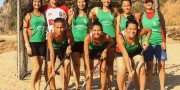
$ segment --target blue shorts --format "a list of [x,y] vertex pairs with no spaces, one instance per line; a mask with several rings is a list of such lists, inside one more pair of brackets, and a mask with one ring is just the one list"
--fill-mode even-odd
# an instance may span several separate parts
[[162,50],[161,45],[157,45],[155,46],[150,46],[147,48],[148,49],[144,51],[143,56],[144,54],[144,59],[146,62],[151,61],[154,59],[154,54],[155,56],[157,61],[167,61],[167,55],[166,50]]

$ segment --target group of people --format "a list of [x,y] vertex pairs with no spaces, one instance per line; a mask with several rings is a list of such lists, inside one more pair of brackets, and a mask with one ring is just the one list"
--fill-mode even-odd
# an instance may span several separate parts
[[[157,10],[153,9],[154,0],[142,0],[143,5],[146,9],[142,15],[135,13],[131,13],[132,4],[131,0],[121,0],[121,8],[123,12],[119,13],[118,8],[111,6],[111,0],[101,0],[100,6],[94,7],[90,10],[88,10],[88,0],[75,0],[73,7],[69,8],[65,5],[57,2],[59,0],[49,0],[49,3],[45,5],[42,4],[42,0],[30,0],[26,13],[23,20],[23,32],[26,50],[31,60],[33,67],[31,74],[31,82],[32,90],[40,90],[40,86],[43,60],[45,60],[45,66],[44,70],[45,80],[48,81],[51,76],[55,75],[55,62],[64,63],[60,68],[60,73],[62,80],[62,90],[67,90],[71,72],[71,61],[72,59],[74,81],[76,86],[76,90],[79,90],[81,58],[84,60],[85,78],[89,78],[86,84],[86,90],[91,90],[93,75],[92,70],[94,65],[93,60],[96,58],[101,61],[100,68],[100,84],[101,90],[105,90],[106,89],[111,90],[112,84],[113,71],[113,67],[114,61],[116,61],[117,67],[117,82],[119,90],[124,90],[126,82],[126,72],[128,72],[128,79],[134,79],[136,88],[136,90],[144,90],[146,82],[145,65],[146,62],[148,80],[150,90],[153,90],[153,61],[154,55],[158,63],[159,77],[160,85],[160,89],[164,90],[165,74],[165,61],[167,60],[166,49],[166,42],[165,35],[164,20],[162,14]],[[50,89],[54,90],[56,89],[55,78],[50,81]],[[134,74],[132,73],[135,66],[139,60],[139,64],[138,64]],[[141,52],[143,52],[143,57],[138,60],[141,56]],[[106,88],[106,79],[108,79],[108,84]]]

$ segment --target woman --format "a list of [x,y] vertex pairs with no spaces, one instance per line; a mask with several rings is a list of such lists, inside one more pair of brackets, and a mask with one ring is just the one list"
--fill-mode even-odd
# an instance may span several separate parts
[[[152,30],[152,34],[149,41],[150,46],[147,49],[144,53],[144,55],[147,67],[147,72],[148,78],[150,89],[151,90],[153,90],[153,83],[152,79],[153,73],[153,59],[155,55],[156,59],[158,62],[159,77],[160,85],[161,90],[164,90],[165,74],[165,61],[167,61],[166,45],[165,34],[165,24],[163,16],[158,10],[154,10],[153,7],[154,0],[143,0],[143,4],[146,10],[142,16],[141,19],[142,24],[142,28],[151,28]],[[143,38],[143,42],[144,40],[146,36],[144,36]]]
[[[45,18],[40,9],[40,8],[42,4],[42,0],[30,0],[30,3],[29,1],[27,12],[23,21],[23,34],[25,42],[25,46],[27,50],[27,52],[30,57],[30,59],[33,65],[33,69],[31,75],[31,86],[32,90],[34,90],[36,89],[35,84],[39,85],[37,86],[38,90],[40,90],[40,85],[42,69],[41,69],[43,61],[43,59],[45,55]],[[29,27],[33,28],[32,29],[32,34],[30,37],[27,33]]]
[[[115,20],[115,16],[117,16],[117,14],[118,14],[116,9],[112,7],[111,2],[111,0],[101,0],[102,3],[100,7],[95,7],[90,11],[89,18],[92,23],[95,15],[99,20],[99,21],[102,25],[103,29],[103,33],[104,32],[113,38],[113,39],[115,43],[115,26],[114,24]],[[113,74],[113,70],[114,54],[114,49],[116,44],[114,43],[113,45],[108,52],[107,60],[108,74],[107,72],[108,78],[108,88],[111,89],[112,79]]]
[[101,61],[100,70],[100,74],[101,78],[100,76],[101,84],[101,90],[105,90],[106,84],[106,63],[107,53],[111,46],[112,46],[113,42],[112,38],[108,35],[104,33],[103,32],[102,24],[98,21],[95,20],[92,24],[92,28],[90,33],[85,37],[84,42],[84,46],[85,62],[87,68],[86,71],[86,76],[90,78],[91,79],[88,79],[86,86],[86,90],[91,90],[91,84],[93,76],[92,75],[91,71],[93,67],[93,60],[97,55],[97,54],[101,53],[100,60],[103,60]]
[[[73,37],[71,31],[65,30],[65,20],[62,18],[56,18],[54,21],[54,33],[53,31],[49,32],[47,37],[48,39],[48,53],[49,51],[48,57],[50,57],[46,59],[51,61],[51,65],[50,63],[47,68],[48,74],[48,76],[49,80],[51,76],[54,75],[55,75],[55,61],[57,56],[59,61],[60,59],[60,64],[65,57],[64,63],[63,61],[63,66],[60,67],[60,71],[61,75],[63,78],[62,83],[63,81],[62,90],[67,90],[68,85],[70,78],[71,69],[70,64],[70,60],[69,56],[67,57],[64,56],[69,55],[70,55],[71,51],[71,47],[73,46],[74,42]],[[55,90],[56,89],[55,84],[55,78],[53,78],[50,83],[51,89]],[[70,42],[69,44],[68,42],[68,38]]]
[[[116,38],[118,47],[116,49],[116,57],[115,59],[117,63],[117,80],[118,86],[120,90],[124,90],[125,89],[124,86],[126,78],[126,66],[129,73],[129,79],[132,79],[133,75],[132,74],[130,63],[129,57],[131,60],[132,65],[134,69],[134,67],[139,58],[137,57],[141,57],[140,54],[142,50],[141,43],[142,34],[143,35],[147,35],[147,36],[144,43],[142,45],[144,50],[149,46],[148,41],[151,34],[151,30],[150,29],[146,29],[138,31],[138,24],[136,20],[134,19],[133,15],[129,15],[131,16],[128,16],[128,20],[126,23],[126,28],[123,32],[118,34]],[[134,78],[136,86],[136,90],[144,90],[145,88],[145,73],[144,62],[144,58],[141,58],[140,63],[139,63],[135,72],[135,78]]]
[[88,27],[89,21],[87,16],[87,12],[88,4],[87,0],[75,0],[75,4],[73,9],[72,7],[69,11],[69,16],[68,20],[69,26],[72,26],[72,31],[75,43],[75,44],[72,48],[72,52],[71,56],[72,54],[73,70],[74,68],[73,73],[76,86],[76,90],[79,89],[79,85],[80,71],[80,59],[82,55],[84,58],[83,53],[84,49],[82,48],[84,45],[84,39],[88,32]]
[[[131,14],[131,10],[132,4],[131,0],[121,0],[121,6],[123,13],[122,14],[117,16],[116,21],[117,21],[116,28],[116,32],[117,30],[116,34],[120,33],[120,32],[125,30],[126,28],[126,22],[128,21],[127,17],[133,14],[132,12]],[[134,14],[135,18],[136,18],[137,22],[139,22],[140,16],[137,12],[136,14]]]

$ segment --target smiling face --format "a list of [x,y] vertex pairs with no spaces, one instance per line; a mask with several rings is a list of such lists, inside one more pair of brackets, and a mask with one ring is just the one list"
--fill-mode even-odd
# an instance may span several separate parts
[[101,0],[101,1],[103,5],[103,6],[108,7],[110,4],[111,0]]
[[142,5],[148,10],[154,9],[153,8],[153,2],[146,2]]
[[63,34],[65,29],[64,25],[65,24],[61,22],[57,22],[55,23],[54,24],[54,30],[57,36],[58,35],[59,36]]
[[41,6],[41,1],[39,0],[33,0],[33,8],[35,9],[39,9]]
[[92,28],[91,33],[92,31],[92,33],[95,38],[100,38],[100,36],[101,36],[103,32],[101,27],[98,25],[94,25]]
[[123,12],[128,14],[128,12],[129,14],[131,10],[131,6],[130,1],[123,1],[122,4],[122,8]]
[[137,33],[137,28],[136,24],[130,23],[129,23],[126,29],[127,35],[128,36],[131,38],[135,38],[135,37]]
[[77,5],[80,10],[83,10],[85,8],[86,4],[85,0],[77,0]]

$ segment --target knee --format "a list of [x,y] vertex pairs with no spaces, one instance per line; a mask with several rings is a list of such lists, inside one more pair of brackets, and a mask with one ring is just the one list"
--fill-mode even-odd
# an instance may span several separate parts
[[41,71],[41,67],[39,66],[38,66],[34,68],[34,71],[37,72]]

